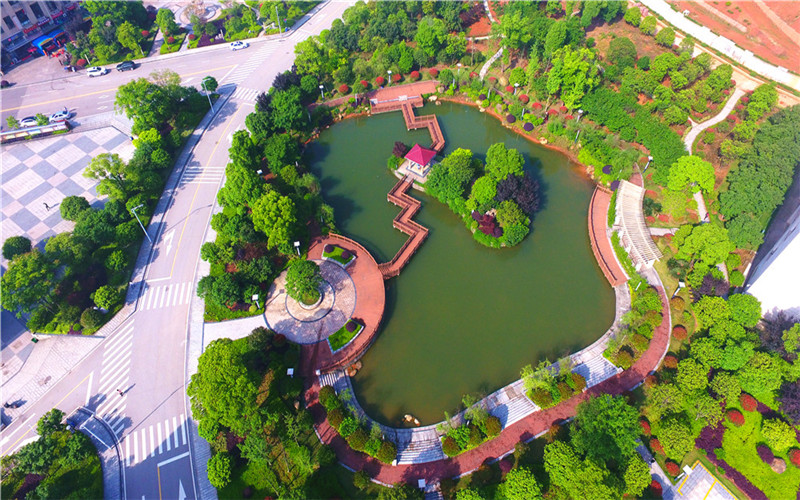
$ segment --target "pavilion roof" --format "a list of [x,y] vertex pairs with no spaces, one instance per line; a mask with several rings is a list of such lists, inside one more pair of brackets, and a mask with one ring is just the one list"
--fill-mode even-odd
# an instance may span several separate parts
[[427,166],[430,162],[436,155],[436,151],[419,146],[419,144],[415,144],[411,150],[406,154],[405,158],[423,166]]

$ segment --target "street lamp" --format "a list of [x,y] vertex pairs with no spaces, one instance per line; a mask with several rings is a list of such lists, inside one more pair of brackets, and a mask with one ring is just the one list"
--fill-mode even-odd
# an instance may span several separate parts
[[324,91],[324,85],[320,84],[319,87],[321,95],[321,99],[325,100],[324,99],[324,94],[323,89]]
[[300,255],[300,242],[298,241],[294,241],[294,246],[298,254],[299,257]]
[[278,5],[276,3],[275,8],[276,12],[276,16],[279,26],[279,32],[282,33],[282,29],[280,21],[278,9]]
[[260,305],[258,303],[259,295],[257,294],[253,294],[252,297],[252,299],[255,303],[258,309],[260,309]]
[[519,83],[514,83],[515,90],[514,91],[514,95],[516,95],[519,87]]
[[578,117],[577,116],[576,121],[577,123],[580,119],[584,111],[582,109],[578,109],[577,111]]
[[144,206],[144,204],[141,204],[131,209],[131,211],[137,220],[139,224],[145,235],[152,245],[153,242],[143,225],[141,221],[136,213],[136,210]]
[[391,85],[391,79],[392,71],[390,70],[387,71],[388,77],[388,82],[387,86]]
[[209,92],[206,87],[206,80],[204,79],[202,80],[201,81],[201,87],[206,93],[211,110],[213,111],[213,104],[211,100],[210,101],[210,96]]
[[653,158],[652,156],[648,156],[648,161],[643,171],[643,172],[646,171],[649,166],[650,163],[652,162]]

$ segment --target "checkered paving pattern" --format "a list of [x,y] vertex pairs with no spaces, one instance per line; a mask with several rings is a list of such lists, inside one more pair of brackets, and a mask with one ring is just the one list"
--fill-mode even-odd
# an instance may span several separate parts
[[102,206],[103,200],[99,199],[95,189],[97,181],[85,177],[81,174],[93,157],[102,153],[117,153],[126,161],[132,157],[134,147],[126,135],[111,127],[79,132],[33,141],[9,145],[2,150],[2,171],[0,179],[2,206],[2,219],[0,231],[3,241],[11,236],[22,235],[28,237],[36,245],[58,233],[72,230],[74,222],[62,220],[58,206],[65,197],[73,195],[85,197],[93,206]]

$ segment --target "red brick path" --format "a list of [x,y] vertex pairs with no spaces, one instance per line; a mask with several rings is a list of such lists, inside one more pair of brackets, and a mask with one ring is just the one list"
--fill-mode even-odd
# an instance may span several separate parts
[[591,198],[588,218],[590,242],[591,248],[603,273],[612,286],[617,286],[627,281],[626,275],[616,260],[613,248],[606,233],[611,194],[607,189],[597,186]]

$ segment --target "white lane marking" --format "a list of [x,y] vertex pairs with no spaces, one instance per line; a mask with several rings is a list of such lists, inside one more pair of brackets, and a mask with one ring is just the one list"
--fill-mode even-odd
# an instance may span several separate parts
[[153,426],[150,426],[150,439],[151,457],[155,457],[155,446],[154,431]]
[[178,436],[178,428],[177,421],[176,417],[172,417],[173,432],[172,435],[175,449],[176,447],[177,449],[179,445]]
[[164,432],[166,447],[167,447],[167,451],[171,451],[171,445],[169,427],[169,419],[164,420]]
[[156,467],[162,467],[176,461],[181,459],[184,458],[189,455],[188,451],[170,458],[158,463]]
[[186,420],[184,414],[180,414],[181,426],[182,438],[183,446],[187,444]]
[[90,374],[87,389],[85,401],[85,406],[88,406],[91,396],[91,390],[93,379],[93,370]]
[[138,435],[135,431],[130,434],[129,433],[128,440],[132,434],[134,440],[133,445],[134,453],[133,460],[133,464],[138,463]]
[[130,451],[129,446],[130,448],[130,440],[126,438],[125,443],[125,462],[126,466],[130,466]]
[[146,460],[147,453],[146,446],[146,429],[142,429],[141,431],[142,445],[142,461]]

